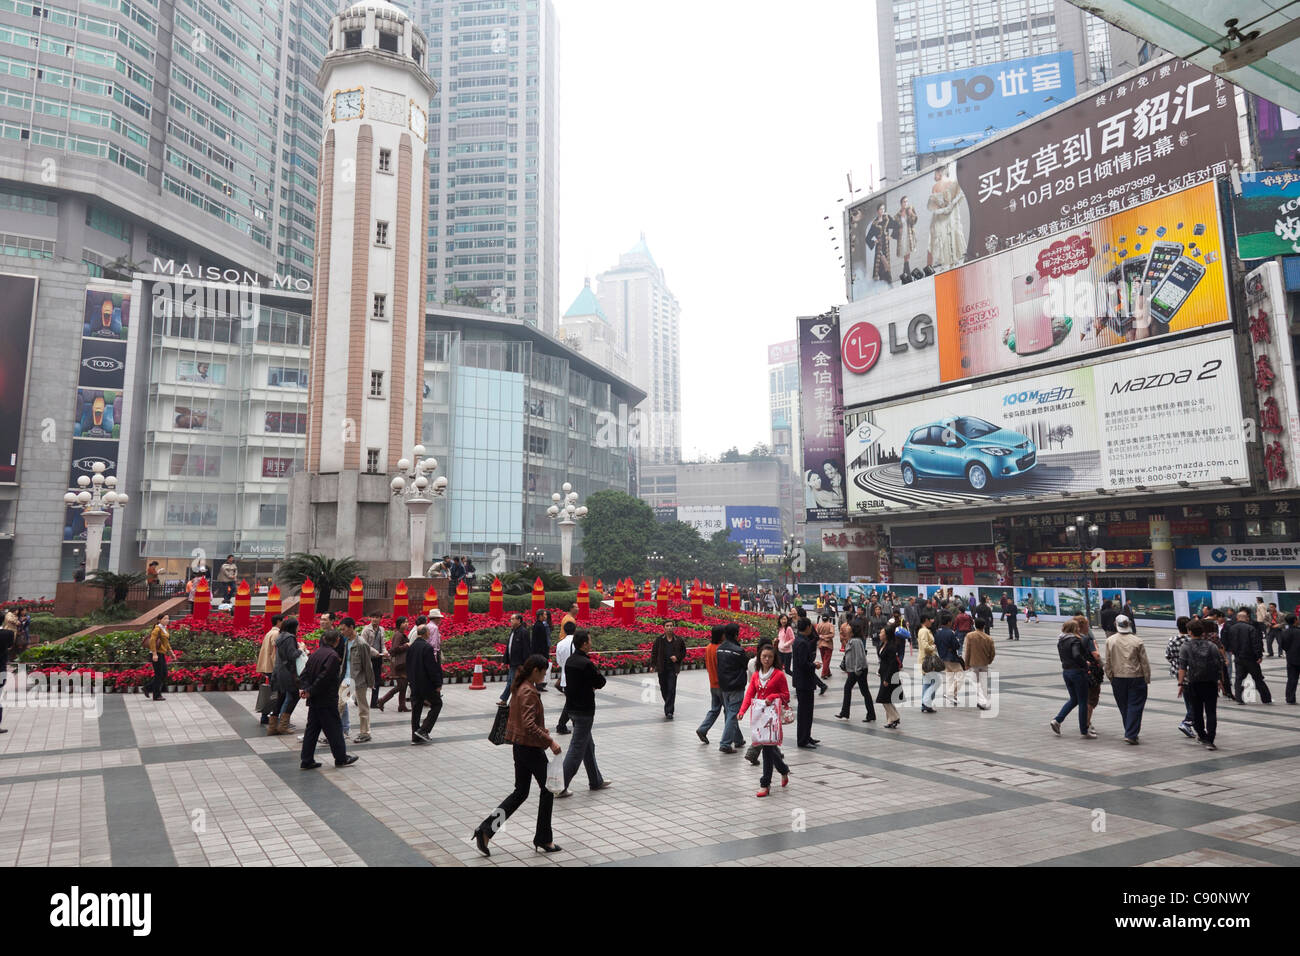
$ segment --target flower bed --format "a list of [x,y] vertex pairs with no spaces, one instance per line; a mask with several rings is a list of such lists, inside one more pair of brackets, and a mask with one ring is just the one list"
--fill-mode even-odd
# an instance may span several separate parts
[[[692,620],[685,603],[671,607],[667,615],[656,615],[653,605],[639,606],[633,624],[616,623],[612,610],[594,609],[581,624],[592,636],[592,660],[603,672],[632,673],[648,667],[652,643],[670,623],[687,644],[686,668],[701,667],[712,627],[734,621],[740,626],[740,642],[750,650],[761,637],[774,637],[775,619],[770,616],[705,607],[703,621]],[[226,690],[259,685],[264,677],[256,672],[255,660],[266,630],[260,618],[247,625],[236,626],[229,614],[214,612],[202,623],[189,616],[171,623],[170,641],[179,658],[169,664],[167,686],[183,689]],[[19,658],[31,671],[53,675],[95,672],[103,674],[105,691],[132,693],[152,680],[153,672],[143,640],[147,631],[120,630],[106,635],[31,648]],[[486,678],[504,677],[509,669],[501,660],[509,630],[508,617],[499,619],[485,614],[470,614],[466,623],[456,623],[448,616],[439,620],[444,675],[451,683],[471,680],[476,665],[481,663]],[[318,647],[321,628],[299,634],[309,652]],[[391,633],[393,618],[387,615],[379,621]],[[552,644],[560,639],[558,628],[552,630]],[[386,666],[382,676],[386,683],[392,676]]]

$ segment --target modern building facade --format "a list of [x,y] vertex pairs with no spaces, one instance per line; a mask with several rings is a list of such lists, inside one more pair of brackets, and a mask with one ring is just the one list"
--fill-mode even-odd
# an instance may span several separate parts
[[647,463],[673,464],[681,460],[681,398],[679,332],[680,305],[667,285],[664,272],[655,261],[642,234],[637,244],[620,256],[618,265],[597,275],[597,296],[604,313],[611,322],[631,364],[633,381],[649,396],[641,411],[640,442],[642,460]]
[[773,454],[787,466],[782,479],[781,496],[783,523],[786,533],[802,537],[803,514],[802,447],[800,440],[799,407],[799,376],[797,339],[768,346],[768,367],[770,430],[770,446]]
[[427,302],[480,306],[525,319],[552,334],[559,317],[559,222],[558,23],[551,0],[411,0],[409,11],[429,41],[428,71],[441,92],[430,111]]
[[[881,171],[886,187],[940,159],[942,154],[918,156],[916,138],[916,106],[913,95],[913,78],[954,70],[1061,51],[1072,52],[1078,94],[1086,91],[1140,65],[1141,41],[1064,0],[877,0],[877,25],[882,106]],[[952,153],[973,144],[964,143]]]

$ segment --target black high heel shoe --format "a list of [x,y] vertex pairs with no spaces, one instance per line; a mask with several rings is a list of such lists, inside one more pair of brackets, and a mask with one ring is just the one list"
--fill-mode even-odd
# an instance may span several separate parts
[[548,853],[560,852],[562,848],[558,845],[552,842],[549,846],[541,844],[535,842],[534,845],[535,852],[540,851]]
[[488,847],[488,840],[480,827],[473,832],[472,836],[479,851],[485,856],[490,857],[490,851]]

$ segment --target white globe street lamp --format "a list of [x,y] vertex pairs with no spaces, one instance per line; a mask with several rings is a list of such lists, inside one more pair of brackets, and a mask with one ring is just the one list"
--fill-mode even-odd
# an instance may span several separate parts
[[103,475],[107,467],[104,462],[96,461],[91,466],[92,476],[80,475],[77,480],[78,492],[68,492],[63,496],[65,504],[70,507],[80,507],[86,530],[86,570],[88,575],[98,569],[103,536],[103,530],[111,512],[125,507],[129,502],[129,495],[116,491],[117,477]]
[[579,494],[568,481],[561,485],[561,491],[551,494],[552,505],[547,508],[547,516],[558,522],[561,539],[561,573],[567,577],[571,574],[571,561],[573,534],[577,519],[584,517],[588,512],[587,508],[579,503]]
[[437,471],[438,463],[435,458],[425,456],[426,448],[421,444],[416,444],[412,449],[412,458],[402,458],[397,463],[398,474],[391,479],[390,486],[394,497],[402,498],[408,510],[410,522],[410,577],[424,577],[424,563],[427,541],[427,516],[434,499],[444,497],[448,488],[448,480],[443,476],[430,477]]

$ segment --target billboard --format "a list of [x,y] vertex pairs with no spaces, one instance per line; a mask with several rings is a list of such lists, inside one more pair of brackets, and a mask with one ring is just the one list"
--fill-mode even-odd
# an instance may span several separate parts
[[1062,51],[913,78],[916,152],[921,155],[967,148],[997,132],[1010,128],[1075,96],[1076,87],[1072,52]]
[[1239,258],[1246,260],[1300,254],[1300,169],[1287,169],[1268,172],[1244,173],[1239,174],[1240,193],[1233,198],[1233,212]]
[[836,313],[826,316],[802,317],[797,320],[799,352],[803,480],[805,492],[805,515],[807,521],[842,521],[846,515],[845,502],[843,408],[839,321]]
[[790,340],[768,346],[768,365],[782,365],[796,362],[798,355],[798,340]]
[[1163,335],[1229,322],[1227,283],[1215,186],[1209,183],[1108,216],[1083,228],[1026,243],[1014,249],[941,274],[934,278],[941,382],[947,382],[1030,367]]
[[781,555],[783,546],[783,527],[780,507],[758,506],[736,506],[728,505],[725,509],[725,518],[730,540],[734,542],[743,550],[755,545],[763,549],[766,556]]
[[843,400],[846,408],[883,400],[891,396],[932,387],[939,383],[936,323],[935,283],[928,279],[890,289],[877,296],[841,307],[840,314]]
[[1052,235],[938,275],[899,286],[843,307],[840,313],[843,396],[848,409],[967,378],[1018,371],[1083,355],[1117,349],[1159,336],[1229,322],[1225,249],[1220,231],[1216,188],[1208,183],[1119,212],[1080,229]]
[[1081,98],[1013,133],[986,142],[899,185],[845,208],[848,299],[857,300],[898,282],[903,270],[951,268],[1062,230],[1080,227],[1094,220],[1227,174],[1233,163],[1242,163],[1235,90],[1230,83],[1184,61],[1167,58]]
[[0,408],[5,412],[0,417],[0,483],[15,483],[17,479],[22,433],[38,283],[37,277],[8,274],[0,274],[0,338],[6,345],[0,352]]
[[679,505],[676,510],[676,519],[691,526],[704,539],[708,540],[716,533],[726,527],[726,507],[721,505],[695,506],[683,506]]
[[1259,410],[1258,421],[1253,423],[1263,444],[1263,460],[1267,485],[1270,491],[1296,489],[1300,459],[1300,412],[1298,408],[1297,385],[1289,327],[1289,318],[1280,266],[1275,262],[1269,262],[1247,274],[1245,285],[1246,322],[1249,333],[1254,381]]
[[851,416],[849,446],[850,512],[863,515],[912,508],[935,510],[954,505],[1023,501],[1034,495],[1138,490],[1249,478],[1235,348],[1229,335],[1180,346],[1143,349],[1113,361],[1056,368],[989,384],[953,389],[935,397],[897,403]]

